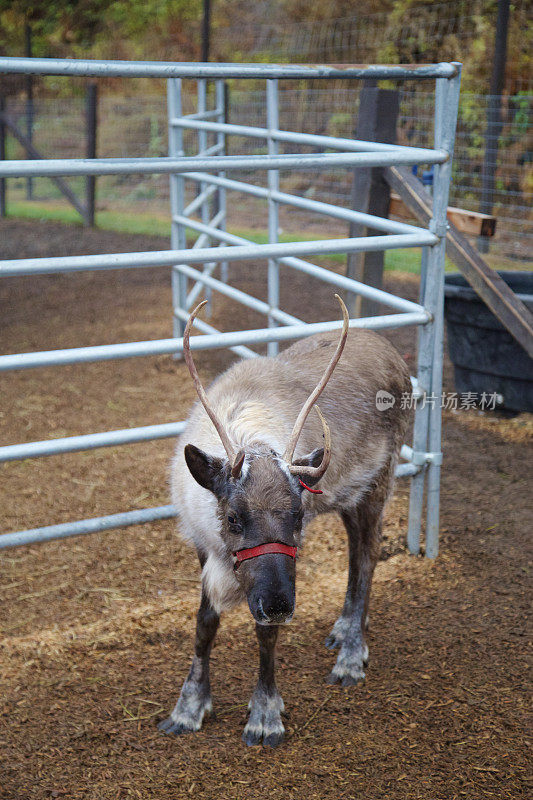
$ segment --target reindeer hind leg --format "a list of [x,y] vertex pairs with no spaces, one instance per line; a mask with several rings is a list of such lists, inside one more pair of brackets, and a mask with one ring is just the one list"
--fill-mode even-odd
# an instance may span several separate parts
[[348,583],[343,610],[326,641],[326,646],[331,649],[338,647],[339,653],[336,664],[328,677],[328,682],[333,684],[338,683],[344,686],[357,684],[365,680],[364,668],[368,661],[368,649],[365,639],[365,633],[368,623],[368,609],[373,573],[378,558],[382,531],[382,515],[387,493],[380,487],[375,489],[354,508],[343,510],[341,515],[347,531],[349,547],[349,572]]

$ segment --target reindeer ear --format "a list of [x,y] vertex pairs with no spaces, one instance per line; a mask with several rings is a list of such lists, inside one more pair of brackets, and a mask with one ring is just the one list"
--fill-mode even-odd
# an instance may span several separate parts
[[192,444],[188,444],[184,449],[185,460],[190,472],[199,485],[212,492],[218,497],[222,494],[227,480],[227,464],[224,459],[216,457],[210,456]]
[[[292,466],[297,467],[299,466],[306,467],[310,466],[317,467],[321,464],[324,453],[324,448],[317,448],[311,452],[311,453],[292,461]],[[321,478],[313,478],[307,475],[302,475],[304,482],[309,486],[315,485]]]

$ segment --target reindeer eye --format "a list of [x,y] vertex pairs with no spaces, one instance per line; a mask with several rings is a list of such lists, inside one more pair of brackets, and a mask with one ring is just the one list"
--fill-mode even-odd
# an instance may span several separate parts
[[228,524],[235,530],[240,530],[242,526],[238,518],[233,514],[228,514],[227,517]]

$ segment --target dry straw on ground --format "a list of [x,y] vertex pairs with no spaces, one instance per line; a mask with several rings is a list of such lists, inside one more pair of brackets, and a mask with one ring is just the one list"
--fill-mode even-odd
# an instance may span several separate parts
[[[329,515],[313,524],[298,570],[297,615],[283,632],[279,649],[279,684],[289,712],[286,743],[278,750],[247,749],[239,740],[256,671],[256,648],[249,612],[243,608],[224,618],[213,659],[213,690],[216,715],[199,734],[176,739],[158,734],[155,721],[170,709],[189,666],[199,585],[195,557],[176,536],[173,521],[3,552],[0,564],[1,619],[0,788],[1,800],[101,800],[201,798],[337,800],[341,798],[443,800],[489,798],[508,800],[530,797],[528,771],[526,594],[530,567],[527,460],[530,455],[531,419],[523,416],[510,420],[462,413],[446,415],[441,557],[432,563],[404,553],[408,487],[401,481],[387,515],[382,561],[378,564],[371,611],[370,660],[366,685],[352,690],[324,684],[334,656],[322,646],[341,604],[345,580],[345,542],[340,521]],[[165,357],[14,373],[3,379],[1,418],[6,443],[181,419],[194,397],[182,364]],[[13,280],[1,284],[5,352],[169,336],[168,272],[155,270]],[[0,500],[5,528],[12,529],[167,502],[167,466],[173,443],[159,442],[1,466]],[[4,256],[165,248],[161,240],[68,229],[52,224],[1,222],[0,235]],[[323,319],[336,312],[330,291],[301,281],[283,281],[284,307],[298,314],[304,306]],[[235,283],[260,295],[265,290],[259,265],[232,267]],[[227,353],[215,352],[197,357],[203,378],[211,378],[231,360]],[[404,331],[390,335],[412,365],[413,334]],[[216,300],[214,325],[236,309]],[[259,323],[251,312],[236,312],[236,325]],[[394,282],[409,297],[417,290],[412,278]]]

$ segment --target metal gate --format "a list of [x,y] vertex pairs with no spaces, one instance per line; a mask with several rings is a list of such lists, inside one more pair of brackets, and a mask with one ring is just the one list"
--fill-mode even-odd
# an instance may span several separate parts
[[[412,447],[404,444],[397,474],[411,479],[408,531],[409,551],[419,553],[424,490],[427,481],[426,556],[437,556],[441,452],[441,411],[443,340],[443,300],[446,217],[460,85],[460,64],[444,63],[428,66],[320,66],[241,64],[191,64],[0,58],[0,72],[91,77],[149,77],[166,79],[168,93],[169,154],[167,158],[11,160],[0,163],[0,177],[107,175],[138,173],[169,174],[172,223],[171,250],[155,252],[0,260],[0,277],[112,269],[130,269],[165,265],[171,268],[174,338],[0,356],[0,371],[182,352],[184,325],[199,296],[216,291],[265,315],[266,327],[244,331],[221,332],[197,318],[195,325],[204,335],[191,339],[192,350],[229,348],[244,359],[257,356],[250,346],[267,343],[269,355],[275,355],[280,341],[294,340],[341,326],[339,320],[308,324],[279,308],[279,264],[336,287],[382,303],[395,313],[350,320],[350,327],[379,329],[418,325],[418,372],[412,379],[416,409]],[[279,129],[278,81],[293,79],[435,81],[434,149],[426,149],[337,138]],[[317,170],[422,164],[435,164],[433,214],[428,230],[280,191],[279,170]],[[309,261],[308,256],[422,246],[420,301],[415,303],[332,272]],[[182,432],[185,422],[170,423],[0,447],[0,461],[24,459],[175,436]],[[168,505],[0,535],[0,548],[71,536],[174,517],[180,510]],[[278,243],[278,212],[282,204],[365,226],[379,233],[374,236]],[[266,81],[265,128],[228,124],[225,119],[224,82],[228,78]],[[268,221],[268,244],[257,244],[226,231],[226,193],[243,193],[266,200]],[[230,285],[229,262],[250,259],[267,259],[267,303]],[[263,140],[269,149],[266,155],[225,156],[228,135]],[[197,80],[198,112],[183,116],[181,99],[183,80]],[[241,170],[268,173],[265,187],[228,177],[226,173]],[[184,156],[183,130],[197,131],[198,155]],[[319,153],[287,154],[280,152],[284,142],[321,148]],[[186,205],[186,181],[198,186],[196,197]],[[199,233],[194,245],[186,248],[186,228]],[[434,402],[419,402],[430,395]],[[212,80],[215,92],[207,92]]]

